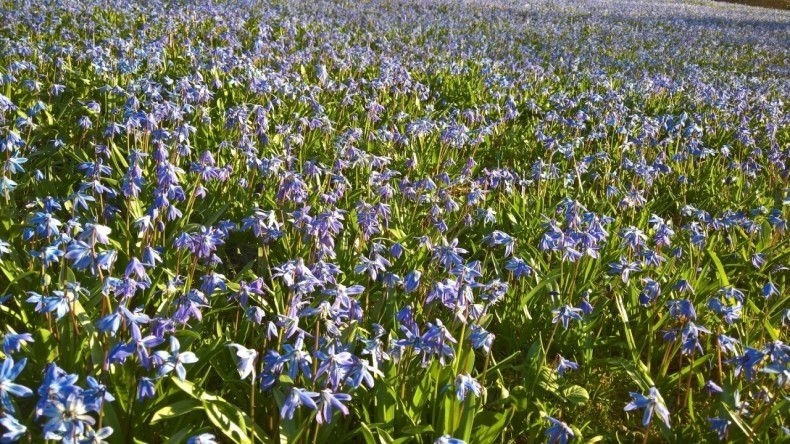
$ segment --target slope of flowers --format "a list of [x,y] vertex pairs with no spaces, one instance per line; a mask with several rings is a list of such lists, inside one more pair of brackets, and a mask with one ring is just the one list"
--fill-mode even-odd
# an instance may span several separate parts
[[773,442],[790,436],[789,258],[790,176],[790,13],[702,1],[607,0],[510,2],[502,0],[259,1],[121,2],[28,0],[0,6],[0,416],[0,442],[284,442],[447,443],[631,441],[701,442],[714,440]]

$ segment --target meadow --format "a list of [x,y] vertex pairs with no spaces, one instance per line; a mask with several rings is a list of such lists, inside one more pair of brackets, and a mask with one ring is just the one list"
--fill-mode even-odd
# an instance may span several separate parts
[[400,0],[338,1],[244,0],[177,2],[19,0],[0,4],[0,443],[262,443],[469,444],[547,442],[790,442],[790,239],[787,222],[790,212],[790,12],[699,0],[532,0]]

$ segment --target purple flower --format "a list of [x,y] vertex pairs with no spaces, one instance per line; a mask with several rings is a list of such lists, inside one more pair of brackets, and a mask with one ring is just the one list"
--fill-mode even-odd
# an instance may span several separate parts
[[633,399],[623,410],[628,411],[639,409],[644,409],[644,413],[642,421],[642,426],[647,427],[650,425],[654,411],[669,429],[671,428],[670,423],[669,412],[665,404],[663,399],[658,391],[655,387],[650,387],[648,397],[636,392],[629,393]]

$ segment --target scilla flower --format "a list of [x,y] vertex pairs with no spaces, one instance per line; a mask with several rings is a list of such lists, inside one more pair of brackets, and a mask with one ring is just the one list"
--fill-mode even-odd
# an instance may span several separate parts
[[662,397],[655,387],[651,387],[647,397],[637,392],[631,392],[630,394],[633,399],[623,410],[628,411],[639,409],[644,409],[642,425],[647,428],[651,423],[654,412],[658,415],[661,420],[665,423],[667,427],[671,427],[670,425],[669,412]]

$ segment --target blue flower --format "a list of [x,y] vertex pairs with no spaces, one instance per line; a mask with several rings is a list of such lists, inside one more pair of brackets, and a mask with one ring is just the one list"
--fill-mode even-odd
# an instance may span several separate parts
[[337,389],[342,381],[349,372],[354,364],[351,353],[343,351],[336,353],[333,346],[326,353],[319,351],[316,356],[323,361],[318,367],[315,377],[316,379],[323,374],[327,374],[327,380],[330,386]]
[[577,308],[579,308],[585,315],[589,315],[593,313],[594,309],[593,305],[590,303],[587,296],[583,297],[579,304]]
[[739,376],[743,372],[748,380],[753,381],[755,374],[757,365],[761,363],[765,357],[765,354],[761,351],[748,347],[747,347],[744,354],[733,358],[727,361],[730,364],[735,365],[735,371],[734,369],[735,376]]
[[79,444],[109,444],[105,439],[112,435],[113,431],[112,427],[104,427],[98,430],[94,430],[88,426],[83,439],[79,440]]
[[43,237],[55,236],[59,233],[59,229],[61,222],[55,218],[50,213],[36,212],[34,216],[31,219],[31,223],[35,225],[36,233]]
[[711,332],[702,326],[698,326],[688,320],[681,331],[682,343],[681,349],[683,355],[693,354],[697,349],[702,355],[703,351],[701,344],[699,342],[699,337],[700,333],[709,333]]
[[33,391],[26,387],[13,382],[20,374],[24,368],[27,362],[26,357],[15,363],[11,356],[8,356],[0,367],[0,405],[6,412],[15,413],[15,409],[10,396],[21,397],[28,397],[33,395]]
[[489,353],[491,349],[492,343],[495,337],[495,335],[485,330],[484,328],[477,325],[472,325],[472,330],[469,336],[469,341],[471,342],[473,349],[483,349],[487,353]]
[[315,392],[310,392],[300,388],[293,387],[284,402],[281,408],[281,417],[285,419],[293,419],[294,411],[299,407],[303,405],[313,410],[317,410],[317,405],[313,399],[321,396]]
[[29,333],[24,333],[18,334],[12,331],[3,336],[3,350],[6,355],[20,351],[22,345],[25,345],[29,342],[34,342],[33,336]]
[[508,260],[505,265],[505,269],[513,273],[513,277],[516,279],[526,276],[530,276],[534,271],[522,258],[518,257],[513,257]]
[[37,392],[40,398],[35,408],[36,416],[41,416],[45,408],[47,408],[50,399],[66,399],[70,394],[82,392],[82,388],[74,384],[78,381],[78,376],[74,374],[68,374],[54,363],[51,363],[48,367],[45,373],[44,378],[40,386],[38,387]]
[[217,444],[215,435],[208,433],[204,433],[199,435],[191,437],[187,440],[187,444]]
[[54,263],[59,262],[59,258],[65,254],[59,247],[54,245],[44,247],[38,251],[31,251],[31,255],[37,258],[41,261],[45,268],[47,268]]
[[475,397],[479,397],[481,393],[481,386],[479,382],[467,374],[458,374],[455,380],[456,392],[457,399],[461,402],[464,401],[468,392],[471,392]]
[[549,416],[546,418],[550,421],[551,425],[543,434],[548,437],[548,443],[553,444],[566,444],[576,436],[573,431],[566,423]]
[[642,280],[645,284],[645,285],[639,296],[639,301],[641,305],[647,306],[661,294],[661,288],[660,284],[656,281],[647,277]]
[[154,381],[147,377],[142,377],[138,383],[137,392],[137,401],[141,401],[148,398],[153,398],[155,395],[155,388]]
[[400,243],[396,242],[390,247],[389,252],[393,258],[398,259],[401,257],[404,251],[403,247]]
[[343,403],[351,400],[351,395],[344,393],[334,393],[329,389],[323,389],[320,394],[320,407],[315,420],[320,424],[331,422],[334,410],[340,410],[343,415],[348,415],[349,411],[347,407]]
[[79,234],[78,239],[84,242],[91,247],[95,246],[97,243],[106,245],[110,243],[109,236],[112,230],[109,227],[102,225],[90,223],[85,223],[85,229]]
[[242,380],[251,375],[253,380],[255,379],[255,360],[258,354],[256,350],[252,349],[248,349],[241,345],[233,343],[228,346],[236,349],[236,355],[239,359],[237,361],[237,370]]
[[710,425],[710,429],[717,434],[718,438],[722,441],[726,440],[727,435],[728,427],[731,423],[729,420],[721,418],[708,418]]
[[718,385],[711,380],[708,380],[705,384],[704,388],[705,388],[709,395],[712,396],[715,394],[723,393],[723,389]]
[[692,321],[696,320],[696,313],[692,302],[686,299],[680,300],[671,300],[666,304],[669,309],[669,313],[673,318],[678,319],[686,318]]
[[441,436],[435,440],[433,444],[466,444],[466,442],[460,439],[454,438],[449,435],[443,435]]
[[33,292],[28,292],[29,296],[27,302],[36,304],[35,310],[40,313],[47,313],[56,312],[56,320],[58,320],[70,312],[71,306],[73,300],[71,296],[72,292],[66,292],[58,290],[54,290],[52,296],[43,296]]
[[623,282],[626,283],[629,281],[630,275],[633,272],[638,272],[642,270],[638,262],[628,262],[625,258],[621,257],[619,263],[609,263],[609,275],[620,275]]
[[413,270],[406,275],[403,282],[405,292],[410,293],[414,291],[418,288],[420,281],[422,273],[418,270]]
[[583,310],[571,306],[566,304],[557,309],[551,310],[554,315],[552,322],[553,323],[561,322],[565,329],[568,328],[571,320],[576,320],[580,321],[583,319],[579,313]]
[[731,337],[720,333],[717,337],[717,345],[724,351],[731,354],[736,354],[737,352],[735,345],[741,343],[736,339]]
[[466,254],[467,250],[458,247],[458,239],[454,239],[448,245],[447,239],[442,239],[444,245],[433,247],[433,259],[439,262],[446,269],[450,269],[463,263],[462,254]]
[[160,377],[169,373],[174,370],[179,379],[183,381],[186,379],[186,370],[183,364],[191,364],[197,362],[198,360],[197,356],[192,352],[180,352],[180,346],[179,342],[175,336],[170,336],[170,353],[163,351],[159,351],[155,352],[155,356],[159,358],[163,363],[160,367],[158,373]]
[[90,410],[88,405],[84,404],[84,398],[75,392],[68,395],[65,401],[57,398],[49,401],[43,411],[43,416],[50,418],[44,425],[45,439],[52,439],[59,440],[83,434],[87,427],[91,426],[95,423],[95,419],[89,415]]
[[782,294],[777,286],[771,281],[767,281],[762,288],[762,295],[767,299],[773,296]]
[[639,409],[645,409],[642,421],[642,426],[647,427],[650,425],[654,411],[667,426],[671,428],[670,423],[669,412],[665,404],[663,399],[655,387],[650,387],[648,397],[636,392],[629,393],[633,399],[623,410],[628,411]]
[[0,436],[0,442],[4,444],[7,443],[11,443],[17,441],[22,438],[27,431],[27,428],[23,425],[15,418],[5,411],[2,417],[0,417],[0,423],[7,431]]
[[115,399],[112,394],[107,391],[107,387],[91,376],[87,376],[88,389],[82,391],[82,395],[84,398],[86,405],[92,406],[92,410],[100,411],[104,402],[113,402]]
[[10,244],[0,239],[0,257],[1,257],[5,254],[9,254],[11,253]]
[[558,355],[557,359],[556,370],[559,377],[562,377],[566,371],[571,370],[576,370],[580,367],[577,363],[569,360],[567,360],[560,355]]
[[506,246],[505,247],[505,252],[504,257],[512,256],[515,244],[515,239],[511,236],[499,230],[496,230],[491,233],[483,238],[483,242],[487,244],[491,247],[502,245]]
[[751,262],[754,267],[758,269],[762,268],[766,261],[765,256],[763,253],[756,253],[751,257]]
[[312,360],[310,353],[302,350],[303,346],[303,341],[300,336],[294,345],[286,344],[283,345],[284,355],[280,358],[280,362],[286,364],[288,368],[288,374],[292,381],[296,381],[299,370],[310,380],[312,377],[312,372],[311,368]]

